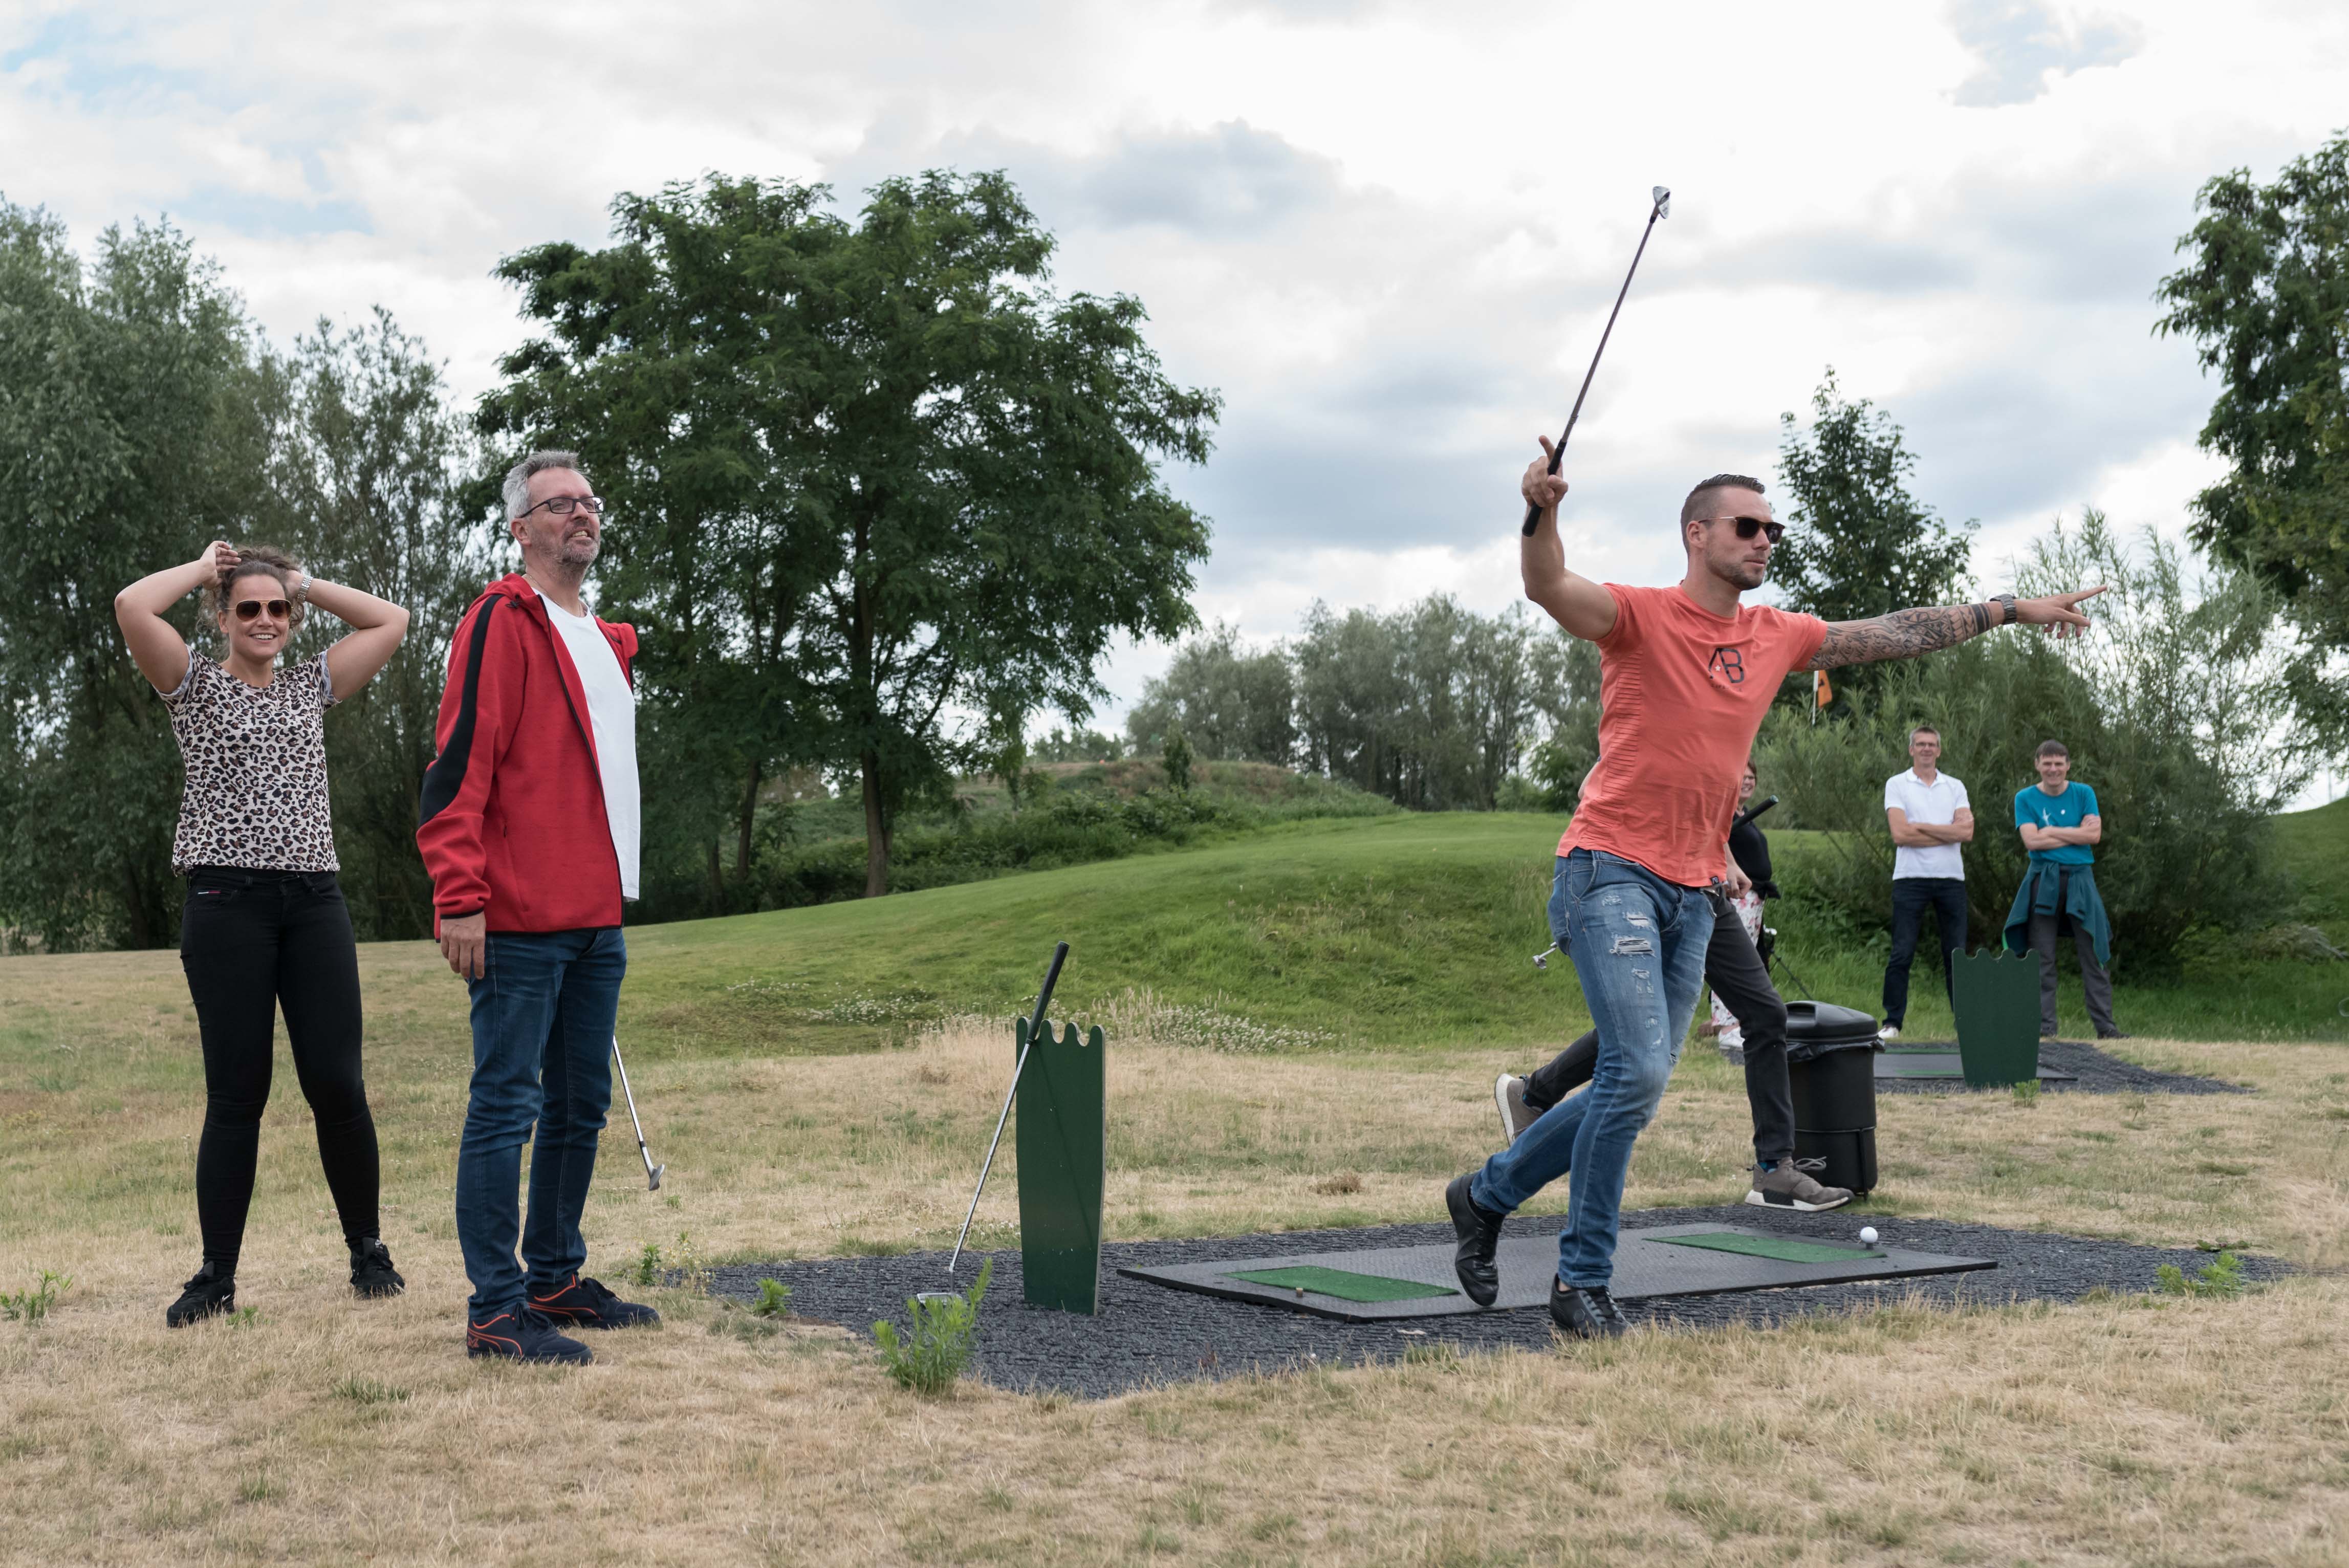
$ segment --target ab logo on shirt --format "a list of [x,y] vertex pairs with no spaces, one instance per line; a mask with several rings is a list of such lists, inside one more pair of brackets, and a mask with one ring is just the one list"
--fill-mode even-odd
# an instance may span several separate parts
[[1743,684],[1746,676],[1740,649],[1731,645],[1720,645],[1715,647],[1707,665],[1708,677],[1720,678],[1724,677],[1732,684]]

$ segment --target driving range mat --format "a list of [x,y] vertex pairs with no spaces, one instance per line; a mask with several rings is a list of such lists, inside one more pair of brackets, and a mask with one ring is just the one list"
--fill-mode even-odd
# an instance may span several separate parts
[[[1889,1047],[1875,1057],[1874,1076],[1880,1080],[1963,1080],[1962,1059],[1955,1047],[1906,1048]],[[2043,1062],[2037,1074],[2041,1082],[2052,1085],[2070,1085],[2077,1081],[2076,1075],[2048,1067]]]
[[[1451,1243],[1119,1268],[1120,1275],[1168,1287],[1352,1322],[1428,1317],[1545,1306],[1558,1259],[1556,1235],[1506,1236],[1496,1253],[1502,1284],[1494,1308],[1480,1309],[1458,1290]],[[1713,1222],[1624,1231],[1619,1239],[1611,1291],[1619,1301],[1710,1295],[1930,1275],[1993,1268],[1993,1261],[1785,1234]],[[1379,1291],[1343,1295],[1299,1275],[1307,1271],[1325,1272],[1320,1284],[1369,1280]]]

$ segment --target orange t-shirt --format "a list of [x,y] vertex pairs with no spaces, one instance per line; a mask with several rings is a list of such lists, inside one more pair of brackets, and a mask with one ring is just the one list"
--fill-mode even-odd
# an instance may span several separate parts
[[1787,674],[1808,662],[1825,642],[1827,624],[1817,617],[1762,606],[1743,606],[1726,620],[1701,608],[1678,585],[1663,588],[1605,585],[1619,605],[1615,625],[1598,644],[1601,655],[1600,760],[1588,779],[1558,853],[1579,847],[1619,856],[1682,886],[1704,886],[1723,872],[1726,837],[1737,805],[1741,776],[1761,722]]

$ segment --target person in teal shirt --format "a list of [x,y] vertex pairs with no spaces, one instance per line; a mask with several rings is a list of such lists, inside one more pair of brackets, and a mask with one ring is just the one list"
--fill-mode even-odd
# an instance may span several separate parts
[[2004,939],[2009,951],[2038,953],[2042,967],[2042,1037],[2054,1037],[2057,1029],[2055,943],[2068,926],[2081,968],[2087,1009],[2099,1038],[2127,1037],[2112,1018],[2110,975],[2110,923],[2093,879],[2094,846],[2101,841],[2102,820],[2094,789],[2068,779],[2068,748],[2053,738],[2042,744],[2035,758],[2041,782],[2020,790],[2014,799],[2014,820],[2029,855],[2029,865],[2005,923]]

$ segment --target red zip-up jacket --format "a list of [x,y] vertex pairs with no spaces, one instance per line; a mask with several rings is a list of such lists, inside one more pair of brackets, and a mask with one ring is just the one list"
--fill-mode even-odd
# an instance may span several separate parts
[[[423,780],[417,842],[433,883],[436,921],[484,913],[491,932],[550,932],[619,925],[622,894],[584,687],[539,594],[523,575],[513,573],[489,585],[464,614],[451,641],[448,680],[435,728],[438,755]],[[631,686],[637,639],[633,627],[597,620]]]

